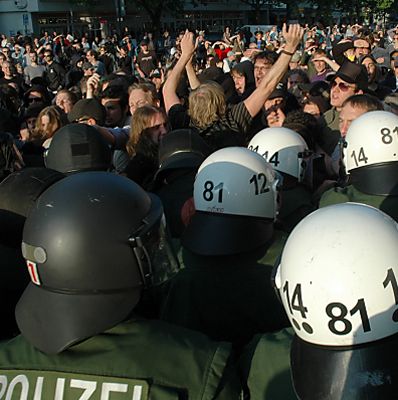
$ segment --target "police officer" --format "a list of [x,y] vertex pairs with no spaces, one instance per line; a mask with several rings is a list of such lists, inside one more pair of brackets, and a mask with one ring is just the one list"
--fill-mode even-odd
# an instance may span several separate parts
[[367,399],[395,399],[398,387],[398,368],[394,350],[398,342],[398,331],[396,310],[398,265],[398,249],[396,245],[398,238],[398,225],[394,220],[375,208],[361,204],[345,203],[314,212],[301,223],[290,236],[284,250],[276,279],[282,300],[296,334],[291,348],[291,365],[294,388],[299,398],[308,400]]
[[197,170],[201,164],[211,152],[210,148],[197,132],[192,129],[179,129],[171,132],[164,136],[159,145],[159,168],[155,176],[153,192],[157,194],[160,198],[164,208],[166,220],[172,237],[176,238],[180,237],[185,227],[182,220],[182,209],[187,200],[193,197],[193,186]]
[[203,332],[214,339],[231,341],[238,346],[245,344],[256,333],[277,330],[286,325],[286,316],[270,284],[271,266],[263,264],[263,259],[272,243],[274,234],[274,222],[277,212],[277,189],[278,181],[272,168],[261,156],[243,147],[228,147],[220,150],[210,155],[200,166],[194,185],[194,202],[196,210],[182,236],[181,241],[183,247],[182,256],[184,268],[172,278],[168,295],[164,302],[162,318],[170,322]]
[[0,339],[5,339],[17,335],[19,331],[15,319],[14,312],[15,306],[29,281],[29,275],[27,270],[21,267],[24,263],[21,248],[22,234],[26,217],[40,195],[53,184],[65,176],[57,171],[44,168],[27,168],[20,171],[14,172],[7,176],[0,184],[0,312],[1,318]]
[[302,137],[297,133],[290,129],[282,127],[265,128],[256,134],[250,142],[248,148],[262,155],[283,177],[283,181],[281,193],[281,205],[278,216],[278,222],[277,226],[283,231],[290,232],[299,221],[315,209],[312,202],[311,181],[311,156],[306,143]]
[[380,209],[398,221],[398,134],[398,115],[385,111],[371,111],[362,115],[352,122],[345,138],[343,153],[343,160],[349,180],[345,186],[332,188],[324,193],[320,200],[320,207],[348,201],[368,204]]
[[16,308],[16,319],[22,335],[0,346],[0,370],[1,392],[6,398],[77,399],[75,398],[130,399],[239,399],[239,388],[236,381],[230,379],[233,372],[229,363],[231,353],[229,344],[212,342],[203,335],[157,321],[145,320],[131,313],[139,301],[142,293],[164,271],[152,261],[162,249],[159,243],[159,228],[163,213],[159,199],[145,192],[137,185],[126,178],[104,172],[84,172],[68,176],[44,192],[29,215],[24,228],[22,248],[31,279]]
[[246,350],[241,367],[247,377],[247,385],[253,398],[277,399],[326,400],[395,399],[398,385],[398,368],[394,351],[398,341],[398,333],[396,303],[397,299],[398,249],[396,245],[398,238],[398,224],[377,208],[355,203],[346,203],[323,208],[307,216],[291,233],[284,248],[280,264],[275,273],[275,283],[295,334],[292,341],[292,329],[256,337]]

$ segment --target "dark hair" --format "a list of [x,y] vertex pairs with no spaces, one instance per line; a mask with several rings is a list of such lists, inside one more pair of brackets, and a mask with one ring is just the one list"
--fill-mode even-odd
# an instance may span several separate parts
[[291,77],[293,75],[299,75],[302,79],[304,84],[305,83],[309,83],[310,81],[308,75],[304,70],[299,68],[294,68],[296,69],[292,69],[287,72],[287,78]]
[[268,63],[272,64],[273,65],[276,61],[278,57],[278,54],[275,52],[266,50],[259,53],[254,57],[254,64],[258,59],[264,60]]
[[124,87],[123,86],[109,85],[105,90],[101,92],[99,96],[100,100],[107,98],[112,99],[118,99],[119,101],[120,106],[123,110],[128,104],[128,95]]
[[351,96],[344,101],[342,105],[343,107],[347,104],[349,104],[355,107],[361,108],[367,110],[365,111],[369,111],[384,110],[383,105],[381,101],[376,97],[372,95],[368,94],[357,94]]
[[293,130],[300,134],[306,142],[308,146],[308,148],[313,150],[316,142],[318,142],[320,135],[320,127],[317,120],[314,116],[310,114],[300,110],[296,110],[291,112],[287,114],[282,126]]

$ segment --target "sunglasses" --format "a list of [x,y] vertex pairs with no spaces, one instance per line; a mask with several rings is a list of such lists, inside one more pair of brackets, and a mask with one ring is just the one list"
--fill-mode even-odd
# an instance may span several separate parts
[[354,87],[352,85],[342,82],[337,83],[336,81],[333,81],[331,85],[331,88],[335,88],[337,86],[339,89],[340,90],[344,92],[348,91],[349,89],[353,89]]
[[36,97],[29,97],[28,100],[29,103],[40,102],[44,101],[43,100],[42,98]]

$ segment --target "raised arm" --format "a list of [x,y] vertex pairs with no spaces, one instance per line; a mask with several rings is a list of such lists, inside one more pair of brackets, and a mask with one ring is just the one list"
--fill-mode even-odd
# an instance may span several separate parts
[[303,28],[298,24],[289,25],[289,29],[286,28],[286,24],[284,24],[282,30],[286,43],[286,44],[278,59],[256,89],[244,102],[247,109],[252,117],[258,114],[269,96],[283,77],[288,67],[290,60],[302,38],[303,34]]
[[180,43],[181,47],[181,55],[179,59],[167,78],[163,88],[163,95],[165,107],[166,112],[168,112],[172,106],[180,103],[178,96],[176,92],[182,74],[185,68],[192,56],[195,50],[194,37],[193,33],[186,31]]
[[190,87],[193,90],[197,88],[200,84],[200,82],[197,76],[192,63],[192,58],[194,57],[191,57],[191,58],[187,64],[186,66],[186,70]]

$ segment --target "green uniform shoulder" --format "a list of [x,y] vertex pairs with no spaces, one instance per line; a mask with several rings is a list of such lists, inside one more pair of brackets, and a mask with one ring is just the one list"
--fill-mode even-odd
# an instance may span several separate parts
[[290,348],[294,333],[293,329],[289,328],[277,332],[260,335],[256,335],[251,342],[247,345],[243,354],[240,360],[240,370],[242,375],[242,379],[247,382],[247,386],[252,400],[274,400],[278,399],[289,400],[297,399],[292,385],[290,373]]
[[238,399],[240,395],[240,385],[236,375],[236,370],[230,362],[231,348],[230,344],[213,342],[204,335],[158,321],[134,321],[120,324],[104,333],[91,338],[57,355],[47,355],[36,350],[21,336],[0,345],[0,378],[5,384],[5,393],[11,398],[20,381],[29,398],[33,398],[33,393],[42,393],[38,398],[47,399],[54,398],[56,391],[59,391],[58,399],[67,400],[76,399],[76,389],[86,390],[85,395],[92,393],[87,399],[112,399],[111,392],[120,392],[119,396],[120,400],[146,400],[150,394],[151,400],[169,400],[179,399],[182,395],[189,399]]

